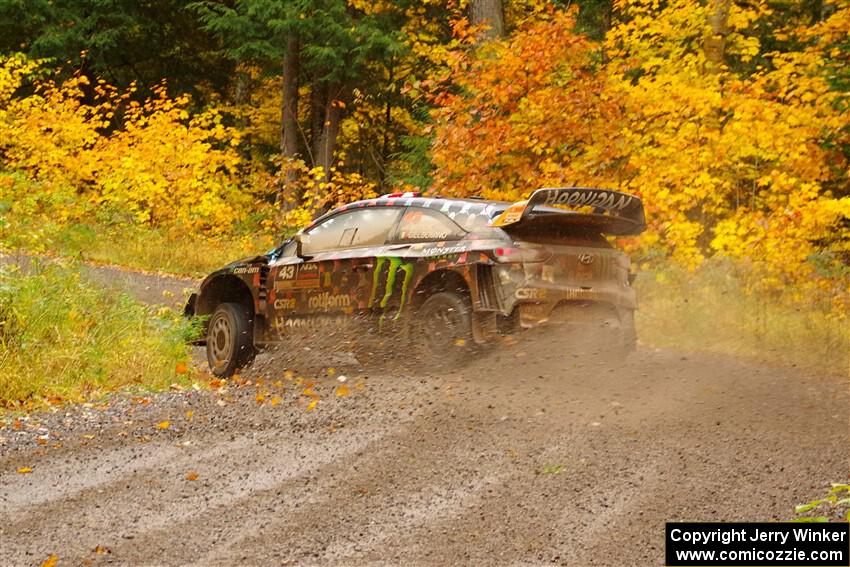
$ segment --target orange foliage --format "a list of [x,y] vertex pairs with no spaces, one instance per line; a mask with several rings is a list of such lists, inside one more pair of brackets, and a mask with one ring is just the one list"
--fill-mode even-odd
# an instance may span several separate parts
[[[751,26],[770,11],[763,5],[745,8],[732,4],[726,53],[745,62],[760,54],[771,59],[772,68],[739,75],[725,67],[712,73],[703,51],[709,9],[681,0],[660,5],[652,0],[624,0],[616,3],[621,20],[608,33],[605,48],[608,63],[600,63],[600,47],[576,33],[570,12],[528,24],[509,39],[485,45],[472,54],[459,54],[453,67],[452,92],[437,96],[436,127],[432,155],[436,165],[435,188],[442,193],[519,200],[538,187],[557,185],[590,185],[614,187],[643,196],[647,209],[650,230],[634,245],[649,256],[668,256],[693,269],[708,256],[718,254],[735,258],[747,271],[753,286],[765,291],[792,288],[797,300],[814,291],[841,303],[848,297],[848,269],[840,260],[850,252],[850,198],[837,196],[826,189],[848,165],[823,142],[846,134],[847,117],[822,72],[824,49],[818,45],[789,54],[763,53]],[[837,14],[823,24],[825,36],[847,19]]]
[[439,107],[434,116],[438,124],[431,154],[436,167],[434,187],[438,192],[454,195],[480,195],[490,198],[517,200],[537,187],[616,180],[616,156],[618,152],[617,127],[620,117],[619,105],[605,92],[605,79],[594,71],[594,43],[573,31],[574,21],[572,13],[561,13],[549,20],[533,23],[507,41],[491,43],[477,52],[458,56],[453,63],[454,91],[439,95],[436,101]]

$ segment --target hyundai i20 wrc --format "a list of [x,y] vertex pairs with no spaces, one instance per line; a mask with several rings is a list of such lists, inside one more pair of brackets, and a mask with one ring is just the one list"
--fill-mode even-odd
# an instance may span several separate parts
[[640,197],[610,190],[574,187],[536,190],[528,200],[514,203],[475,199],[431,198],[412,193],[394,194],[347,204],[325,214],[267,254],[236,261],[206,277],[185,308],[189,316],[206,316],[204,343],[212,373],[224,377],[251,363],[258,348],[290,340],[332,335],[359,359],[382,341],[405,345],[436,364],[454,364],[468,356],[471,348],[524,329],[546,324],[576,325],[605,331],[610,349],[625,353],[635,347],[634,315],[636,300],[628,256],[613,247],[607,236],[636,235],[645,229],[644,209]]

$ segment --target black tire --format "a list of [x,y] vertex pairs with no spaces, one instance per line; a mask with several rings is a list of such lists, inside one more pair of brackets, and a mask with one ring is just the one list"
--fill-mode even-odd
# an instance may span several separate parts
[[421,361],[432,368],[445,369],[464,363],[470,358],[472,347],[472,312],[467,297],[456,292],[444,291],[429,296],[418,309],[415,315],[415,327],[411,339],[418,349]]
[[244,305],[234,303],[222,303],[216,309],[209,322],[206,347],[208,362],[212,373],[219,377],[228,377],[232,375],[240,368],[246,367],[252,363],[255,353],[253,342],[252,316]]

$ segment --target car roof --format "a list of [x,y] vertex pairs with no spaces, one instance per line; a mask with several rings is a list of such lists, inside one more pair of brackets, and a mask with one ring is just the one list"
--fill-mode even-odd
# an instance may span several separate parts
[[[433,197],[402,197],[381,197],[357,201],[343,205],[332,210],[313,221],[307,228],[311,227],[330,217],[343,212],[372,207],[419,207],[433,210],[444,214],[453,220],[464,229],[468,231],[489,226],[489,222],[514,203],[507,201],[487,200],[479,198],[446,198],[437,196]],[[553,207],[539,206],[533,211],[537,214],[555,213],[568,214],[574,212]]]
[[381,197],[353,202],[336,208],[314,221],[311,226],[320,222],[326,218],[342,212],[373,207],[418,207],[433,210],[444,214],[453,220],[463,228],[467,230],[482,226],[486,226],[493,217],[509,206],[510,202],[493,201],[471,198],[414,197]]

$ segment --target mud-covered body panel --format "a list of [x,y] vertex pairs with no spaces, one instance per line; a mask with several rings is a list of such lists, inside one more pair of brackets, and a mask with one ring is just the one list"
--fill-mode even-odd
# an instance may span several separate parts
[[377,325],[400,320],[409,313],[415,303],[415,297],[427,276],[440,272],[451,272],[461,277],[470,291],[477,290],[474,265],[490,260],[484,252],[494,243],[485,241],[458,241],[407,245],[391,245],[318,254],[306,261],[289,257],[270,263],[266,317],[270,325],[270,340],[277,334],[285,337],[290,330],[345,325],[345,318],[372,319]]
[[[237,261],[210,275],[202,284],[192,314],[210,314],[218,301],[232,301],[236,298],[252,310],[255,342],[262,343],[284,340],[292,334],[351,327],[396,331],[400,323],[408,327],[429,290],[448,288],[467,295],[473,314],[473,338],[478,342],[486,342],[505,328],[501,321],[515,321],[522,327],[532,327],[548,321],[564,319],[563,314],[575,312],[577,306],[602,305],[622,319],[636,308],[635,293],[629,285],[629,258],[609,246],[600,236],[572,238],[566,246],[559,237],[536,243],[534,236],[522,233],[522,224],[504,229],[491,225],[493,219],[507,208],[507,203],[417,197],[396,199],[374,199],[343,206],[314,221],[299,234],[308,235],[354,211],[391,207],[399,209],[398,219],[379,245],[342,247],[299,256],[293,239],[267,255]],[[427,239],[446,235],[454,230],[441,231],[433,228],[409,229],[413,213],[433,217],[442,215],[459,228],[453,239]],[[558,210],[547,211],[556,223],[577,218],[557,215]],[[359,229],[355,226],[341,233],[353,242]],[[537,219],[534,226],[548,226],[553,222]],[[423,241],[403,242],[406,237]]]

